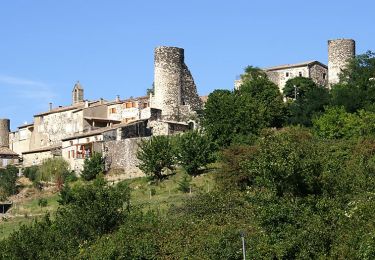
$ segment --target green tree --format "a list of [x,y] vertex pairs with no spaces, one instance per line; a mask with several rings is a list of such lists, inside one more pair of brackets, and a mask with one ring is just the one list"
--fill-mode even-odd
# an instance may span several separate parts
[[84,180],[89,181],[95,179],[99,174],[104,173],[105,163],[104,158],[103,158],[101,153],[98,153],[94,152],[90,158],[85,158],[84,163],[83,169],[81,173],[81,176]]
[[207,102],[205,105],[203,122],[202,122],[205,129],[211,139],[221,147],[224,146],[228,146],[232,142],[233,136],[233,119],[236,113],[234,107],[236,105],[234,96],[232,92],[228,90],[216,90],[209,94]]
[[208,100],[205,106],[203,125],[209,137],[220,147],[227,147],[231,144],[236,143],[253,143],[261,129],[268,127],[281,127],[285,117],[285,106],[283,102],[282,96],[277,86],[266,77],[265,74],[257,69],[250,67],[248,73],[243,76],[243,81],[240,89],[233,92],[226,90],[216,90],[208,96]]
[[18,169],[13,166],[9,165],[4,169],[0,169],[0,200],[4,200],[8,197],[12,195],[16,194],[17,190],[17,185],[16,185]]
[[297,125],[312,126],[312,119],[324,111],[324,106],[328,105],[330,101],[329,91],[326,87],[317,85],[309,78],[300,77],[296,77],[287,81],[283,91],[285,97],[289,99],[287,109],[288,107],[288,121],[290,124]]
[[375,53],[369,51],[366,53],[358,56],[350,61],[346,69],[343,70],[340,76],[340,82],[332,87],[331,93],[332,95],[332,106],[343,106],[347,112],[355,112],[360,109],[375,111],[374,102],[375,104]]
[[214,155],[215,148],[213,144],[207,136],[197,131],[191,131],[183,134],[177,137],[177,145],[176,149],[177,153],[177,158],[178,162],[184,169],[188,174],[193,176],[198,174],[200,169],[204,167],[215,160]]
[[170,137],[166,136],[154,136],[149,139],[143,139],[139,144],[139,149],[137,153],[137,157],[139,161],[138,168],[142,170],[145,174],[150,176],[155,177],[159,180],[164,178],[163,172],[168,169],[173,171],[175,160],[175,152]]
[[63,182],[63,181],[65,177],[69,172],[69,165],[67,161],[60,157],[56,157],[54,158],[50,158],[46,159],[38,169],[37,172],[37,180],[40,181],[44,181],[49,182],[47,181]]
[[324,114],[314,120],[313,119],[313,123],[314,129],[317,135],[324,138],[335,139],[344,138],[348,139],[353,137],[357,137],[369,135],[375,133],[375,113],[361,110],[356,113],[350,113],[346,112],[344,107],[329,107]]

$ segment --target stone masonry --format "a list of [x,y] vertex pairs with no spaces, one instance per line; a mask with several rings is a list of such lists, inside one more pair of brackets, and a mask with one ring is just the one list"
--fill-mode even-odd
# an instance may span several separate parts
[[[163,120],[181,121],[181,118],[186,117],[185,111],[194,111],[202,109],[202,103],[197,93],[196,86],[192,76],[188,68],[184,62],[184,49],[175,47],[170,47],[163,46],[155,48],[154,67],[154,95],[152,98],[151,107],[159,109],[163,112],[161,115]],[[183,108],[188,105],[189,109]]]
[[328,40],[328,73],[329,71],[328,77],[329,85],[335,84],[339,82],[339,75],[344,68],[346,67],[348,60],[355,57],[355,41],[351,39],[338,39],[334,40]]

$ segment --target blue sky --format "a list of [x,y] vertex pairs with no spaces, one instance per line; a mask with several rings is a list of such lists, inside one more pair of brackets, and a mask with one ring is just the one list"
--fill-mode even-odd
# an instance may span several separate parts
[[292,0],[254,1],[235,0],[227,1],[196,0],[182,1],[171,0],[147,1],[106,0],[97,1],[75,0],[54,1],[40,0],[13,0],[0,2],[0,118],[11,118],[12,130],[26,121],[31,123],[33,114],[47,110],[49,101],[55,106],[71,104],[71,90],[78,79],[85,89],[85,98],[96,99],[101,97],[111,100],[118,94],[123,98],[143,95],[153,82],[153,51],[156,46],[163,45],[177,46],[185,49],[185,60],[193,75],[200,95],[206,95],[218,88],[232,88],[235,77],[240,74],[247,64],[261,67],[312,60],[318,60],[327,64],[327,39],[354,38],[357,43],[357,53],[375,49],[375,24],[374,19],[375,1],[369,0],[296,1]]

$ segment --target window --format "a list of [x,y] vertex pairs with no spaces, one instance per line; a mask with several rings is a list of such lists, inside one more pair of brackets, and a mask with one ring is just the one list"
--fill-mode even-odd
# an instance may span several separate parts
[[326,73],[323,73],[323,79],[326,79]]
[[286,72],[286,77],[289,77],[289,72]]
[[131,108],[132,106],[132,102],[127,102],[126,104],[126,108]]
[[115,114],[116,112],[116,108],[111,108],[110,111],[111,114]]
[[72,158],[75,158],[75,151],[73,149],[72,154]]
[[73,141],[68,142],[70,143],[70,146],[73,146]]
[[143,103],[143,108],[147,108],[148,107],[148,103]]
[[132,107],[136,108],[137,107],[137,103],[135,102],[133,102],[132,105]]
[[302,77],[302,72],[299,72],[299,77]]

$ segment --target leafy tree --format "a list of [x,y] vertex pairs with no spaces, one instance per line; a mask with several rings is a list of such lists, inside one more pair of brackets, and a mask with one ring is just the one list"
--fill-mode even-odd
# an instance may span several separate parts
[[179,163],[185,170],[189,175],[197,175],[200,169],[210,163],[214,161],[214,148],[213,143],[207,138],[208,137],[197,131],[191,131],[181,135],[177,137],[177,159]]
[[280,127],[285,119],[285,106],[283,102],[282,97],[277,86],[267,78],[265,74],[257,69],[250,67],[248,73],[243,75],[243,82],[239,90],[233,92],[226,90],[216,90],[208,96],[208,100],[205,106],[203,125],[209,137],[220,147],[227,147],[231,144],[236,143],[253,143],[260,130],[267,127]]
[[323,112],[324,110],[324,106],[328,105],[330,101],[329,91],[326,87],[317,85],[309,78],[300,77],[296,77],[287,81],[283,91],[285,97],[289,99],[288,104],[288,120],[290,124],[297,125],[311,126],[313,117]]
[[60,157],[56,157],[54,158],[50,158],[46,159],[38,169],[37,172],[37,180],[40,181],[52,181],[59,182],[63,180],[65,176],[69,173],[69,165],[67,161]]
[[10,235],[8,239],[0,242],[0,258],[5,259],[48,259],[52,258],[63,259],[71,259],[76,257],[80,252],[82,247],[89,244],[96,239],[117,229],[127,216],[129,211],[129,205],[130,193],[129,189],[125,183],[120,183],[117,185],[108,185],[102,177],[101,177],[89,183],[86,183],[75,190],[72,194],[73,198],[70,203],[63,207],[59,207],[53,218],[48,215],[44,218],[28,226],[23,226],[17,231]]
[[375,133],[375,113],[361,110],[356,113],[349,113],[345,111],[344,107],[329,107],[323,115],[313,121],[314,128],[317,135],[321,137],[333,139],[343,138],[350,139],[348,138],[363,136],[373,134]]
[[103,158],[101,153],[98,153],[94,152],[90,158],[85,158],[84,163],[83,169],[81,173],[81,176],[84,180],[89,181],[94,179],[100,174],[104,172],[105,167],[105,163],[104,158]]
[[166,169],[173,170],[175,161],[175,155],[171,140],[171,138],[167,136],[154,136],[148,139],[141,140],[137,154],[137,157],[139,161],[138,168],[140,169],[147,175],[155,177],[159,180],[163,179],[164,177],[163,173]]
[[220,146],[228,146],[232,142],[233,134],[233,119],[236,114],[234,107],[235,103],[235,99],[233,93],[228,90],[216,90],[209,94],[207,102],[205,105],[204,116],[203,121],[203,125],[206,131],[212,140]]
[[375,54],[370,51],[366,53],[358,56],[350,61],[346,69],[343,70],[340,76],[340,82],[332,87],[331,94],[332,92],[332,105],[337,106],[343,106],[347,112],[355,112],[360,109],[375,111],[374,103],[375,103]]
[[29,166],[31,167],[26,167],[23,171],[24,176],[30,179],[30,181],[35,182],[37,180],[38,174],[38,166]]
[[9,165],[4,169],[0,169],[0,200],[4,200],[8,197],[16,193],[17,191],[17,185],[16,185],[18,170],[16,167]]
[[253,80],[259,78],[267,78],[267,74],[262,70],[260,68],[251,66],[247,66],[244,70],[244,72],[245,73],[241,74],[241,80],[244,81]]

